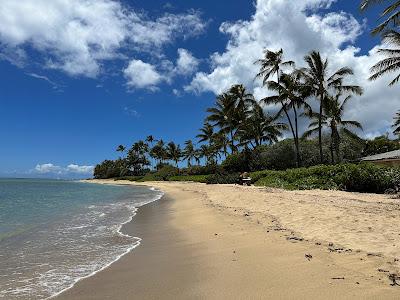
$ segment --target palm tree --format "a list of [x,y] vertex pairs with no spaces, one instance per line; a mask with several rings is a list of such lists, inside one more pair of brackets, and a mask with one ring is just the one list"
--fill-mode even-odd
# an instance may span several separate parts
[[187,140],[185,143],[185,147],[183,152],[184,158],[185,159],[187,160],[188,166],[189,167],[191,167],[191,163],[192,159],[194,159],[196,155],[196,151],[192,141],[191,140]]
[[319,102],[318,127],[318,134],[320,158],[320,162],[323,163],[322,136],[322,119],[324,107],[328,92],[332,90],[344,92],[349,92],[361,95],[363,91],[361,87],[357,86],[345,85],[343,83],[344,78],[349,75],[353,75],[353,70],[348,67],[344,67],[338,70],[329,76],[328,74],[328,65],[329,67],[328,59],[322,59],[320,53],[316,51],[313,51],[304,58],[308,66],[308,67],[301,70],[302,75],[305,79],[307,85],[311,88],[314,95]]
[[[145,141],[149,144],[150,148],[151,146],[149,153],[149,155],[152,160],[152,161],[156,159],[155,158],[152,154],[154,153],[150,150],[153,148],[153,144],[156,140],[155,139],[152,135],[151,135],[147,136],[147,137]],[[152,164],[151,165],[152,167]]]
[[230,141],[226,134],[226,133],[221,130],[221,131],[215,133],[212,139],[212,144],[220,154],[221,152],[225,157],[225,159],[228,155],[228,148],[230,145]]
[[397,112],[395,117],[394,118],[394,123],[392,127],[394,128],[394,129],[393,133],[400,136],[400,111],[398,112]]
[[119,145],[116,150],[116,151],[121,153],[122,156],[124,152],[125,152],[126,148],[126,147],[122,145]]
[[229,92],[230,96],[234,99],[235,109],[240,113],[244,114],[247,112],[247,108],[252,105],[255,101],[254,96],[246,90],[246,88],[241,84],[237,84],[239,85],[234,85],[230,88]]
[[166,157],[166,153],[164,141],[161,138],[152,148],[150,152],[152,156],[153,157],[158,160],[158,163],[161,164],[164,160]]
[[348,128],[352,127],[354,128],[363,129],[360,123],[356,121],[347,120],[343,120],[343,117],[345,110],[346,105],[351,98],[351,95],[348,95],[342,102],[340,99],[342,95],[339,91],[334,97],[327,97],[326,102],[324,108],[324,114],[320,117],[318,113],[314,113],[313,115],[316,120],[312,122],[309,127],[310,129],[304,133],[304,137],[307,137],[318,131],[319,131],[319,120],[322,119],[322,125],[330,129],[331,135],[331,147],[330,145],[332,163],[336,163],[341,161],[340,153],[340,149],[341,139],[340,132],[352,138],[360,139],[359,137]]
[[283,61],[283,49],[278,50],[280,51],[275,52],[265,49],[264,52],[264,58],[256,61],[255,64],[261,65],[259,73],[256,76],[256,78],[261,78],[263,81],[263,85],[266,85],[267,81],[273,76],[276,75],[278,81],[283,68],[288,67],[293,67],[295,63],[292,61]]
[[[378,52],[386,56],[386,58],[380,61],[371,68],[371,73],[373,73],[369,79],[373,81],[379,78],[388,73],[392,73],[398,71],[400,68],[400,33],[391,29],[390,31],[386,32],[383,38],[383,41],[388,44],[394,46],[394,48],[388,49],[389,48],[383,49],[379,49]],[[391,86],[398,82],[400,79],[400,73],[388,84]]]
[[151,135],[149,135],[148,137],[147,135],[146,142],[150,143],[151,146],[155,140],[156,141],[154,137]]
[[278,141],[278,138],[282,136],[282,130],[288,129],[287,128],[286,124],[280,123],[276,123],[276,119],[266,114],[261,106],[257,103],[255,103],[252,108],[250,115],[246,120],[245,124],[239,132],[241,144],[246,147],[249,143],[254,148],[255,148],[261,145],[265,142],[273,143]]
[[[371,69],[372,76],[371,74],[370,80],[375,80],[388,73],[397,72],[400,68],[400,33],[396,30],[400,24],[400,0],[393,1],[381,0],[362,0],[361,5],[361,10],[365,10],[374,5],[380,4],[384,2],[389,2],[381,14],[379,18],[386,18],[383,22],[373,29],[372,33],[373,35],[382,34],[383,42],[393,46],[393,48],[379,49],[378,52],[387,57],[374,65]],[[400,80],[400,73],[389,83],[390,87]]]
[[236,148],[234,143],[235,137],[235,130],[237,129],[238,123],[237,116],[235,110],[235,104],[236,100],[231,94],[227,93],[223,93],[217,97],[215,106],[206,110],[209,114],[206,120],[213,123],[213,127],[219,127],[221,131],[225,133],[230,135],[230,147],[233,154]]
[[196,136],[199,140],[200,143],[205,142],[206,142],[210,143],[213,135],[214,133],[214,129],[212,125],[208,122],[205,122],[203,126],[200,130],[200,133]]
[[394,1],[382,0],[362,0],[360,7],[363,11],[369,8],[374,5],[379,4],[383,2],[390,2],[381,14],[380,19],[386,17],[386,20],[373,29],[372,34],[378,34],[383,32],[392,27],[398,27],[400,24],[399,17],[400,19],[400,10],[399,12],[400,4],[399,0]]
[[177,145],[173,142],[169,142],[171,143],[168,143],[167,148],[168,157],[169,159],[174,161],[176,166],[177,168],[178,166],[178,164],[182,157],[182,152],[179,145]]
[[214,107],[208,109],[209,116],[207,117],[207,121],[212,122],[214,127],[219,127],[224,134],[229,134],[230,138],[230,144],[231,152],[234,153],[237,149],[235,142],[236,136],[238,131],[247,118],[251,106],[255,101],[254,96],[246,90],[246,88],[241,84],[232,86],[228,92],[218,96]]
[[[308,85],[301,81],[301,74],[299,71],[295,71],[290,74],[281,73],[279,82],[271,81],[266,82],[267,88],[278,93],[277,95],[264,98],[261,101],[267,104],[279,104],[283,105],[276,115],[276,118],[286,116],[294,141],[296,153],[296,161],[298,168],[301,164],[299,137],[299,130],[298,121],[299,115],[298,110],[303,109],[307,111],[311,111],[311,106],[305,101],[311,94],[311,90]],[[289,114],[290,110],[293,110],[294,119],[292,122],[292,118]]]
[[199,158],[205,158],[207,166],[210,162],[211,152],[210,146],[208,145],[202,144],[204,145],[201,145],[198,151],[198,154]]

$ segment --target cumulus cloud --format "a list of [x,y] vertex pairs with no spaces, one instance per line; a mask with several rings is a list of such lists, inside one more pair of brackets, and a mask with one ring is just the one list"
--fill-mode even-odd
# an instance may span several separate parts
[[71,75],[79,75],[91,77],[95,77],[101,72],[104,62],[111,59],[123,57],[122,49],[130,49],[142,52],[157,53],[165,45],[171,43],[179,36],[186,38],[202,33],[206,26],[197,11],[192,11],[182,14],[172,14],[168,13],[154,19],[149,18],[146,14],[136,11],[131,7],[124,6],[118,0],[17,0],[2,0],[0,8],[0,58],[5,58],[21,66],[29,56],[26,49],[32,49],[45,57],[43,63],[45,67],[59,69]]
[[190,75],[196,72],[199,64],[199,60],[192,55],[192,53],[185,49],[180,48],[179,50],[178,48],[178,58],[176,64],[176,72],[179,74],[186,75]]
[[55,165],[51,163],[47,163],[45,164],[37,164],[34,170],[33,169],[34,173],[36,173],[44,175],[60,175],[58,176],[64,175],[64,176],[77,174],[75,175],[89,175],[93,174],[94,168],[94,166],[82,166],[75,164],[71,164],[66,167],[63,167]]
[[124,75],[127,80],[128,87],[135,89],[148,89],[154,91],[158,89],[157,86],[161,83],[171,84],[176,76],[187,76],[191,75],[197,71],[199,63],[199,60],[193,56],[191,52],[186,49],[179,48],[177,51],[177,59],[175,63],[167,59],[163,59],[159,61],[157,66],[141,61],[143,60],[132,59],[124,70]]
[[312,50],[319,50],[323,56],[329,56],[331,71],[343,66],[349,66],[354,69],[355,75],[351,82],[365,87],[365,94],[361,97],[357,97],[349,104],[347,117],[359,120],[363,123],[366,136],[376,135],[387,131],[394,113],[398,108],[398,99],[399,87],[387,88],[388,78],[383,78],[375,82],[368,81],[370,67],[380,59],[374,47],[367,55],[359,55],[359,49],[353,45],[357,38],[362,32],[365,26],[357,21],[352,15],[344,12],[330,12],[324,11],[335,1],[321,0],[300,0],[292,1],[270,0],[257,0],[255,13],[250,20],[231,23],[226,22],[221,24],[220,32],[230,38],[223,53],[215,53],[210,56],[211,66],[211,72],[198,72],[194,77],[190,85],[186,86],[184,90],[199,93],[209,91],[219,94],[227,89],[233,84],[242,83],[254,91],[257,98],[265,97],[268,93],[254,77],[259,68],[253,63],[263,55],[263,49],[277,50],[283,47],[287,59],[295,60],[298,64],[303,64],[303,57]]
[[132,88],[142,88],[155,89],[157,85],[163,80],[163,76],[159,74],[154,65],[146,63],[141,60],[132,60],[124,71],[124,76],[126,77],[128,86]]

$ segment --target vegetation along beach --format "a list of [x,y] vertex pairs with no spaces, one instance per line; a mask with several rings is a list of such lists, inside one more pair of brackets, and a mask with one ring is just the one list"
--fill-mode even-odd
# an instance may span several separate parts
[[0,73],[4,87],[4,132],[0,131],[5,144],[0,172],[0,299],[400,299],[400,101],[398,97],[400,82],[400,0],[311,0],[203,1],[155,1],[151,3],[117,0],[19,1],[5,0],[0,7]]

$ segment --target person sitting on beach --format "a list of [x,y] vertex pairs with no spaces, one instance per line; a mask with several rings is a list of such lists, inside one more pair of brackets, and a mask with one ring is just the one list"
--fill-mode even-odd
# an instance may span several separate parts
[[250,178],[248,173],[246,172],[244,172],[240,174],[240,185],[246,185],[250,186],[251,184],[251,178]]

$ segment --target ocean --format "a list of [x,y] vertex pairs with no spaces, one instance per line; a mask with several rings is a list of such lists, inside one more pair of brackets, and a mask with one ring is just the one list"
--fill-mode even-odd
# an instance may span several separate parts
[[20,179],[0,179],[0,299],[45,299],[56,295],[69,288],[81,279],[90,276],[103,269],[140,244],[140,237],[127,236],[120,232],[122,225],[132,220],[138,207],[161,198],[162,192],[145,187],[101,185],[69,181]]

